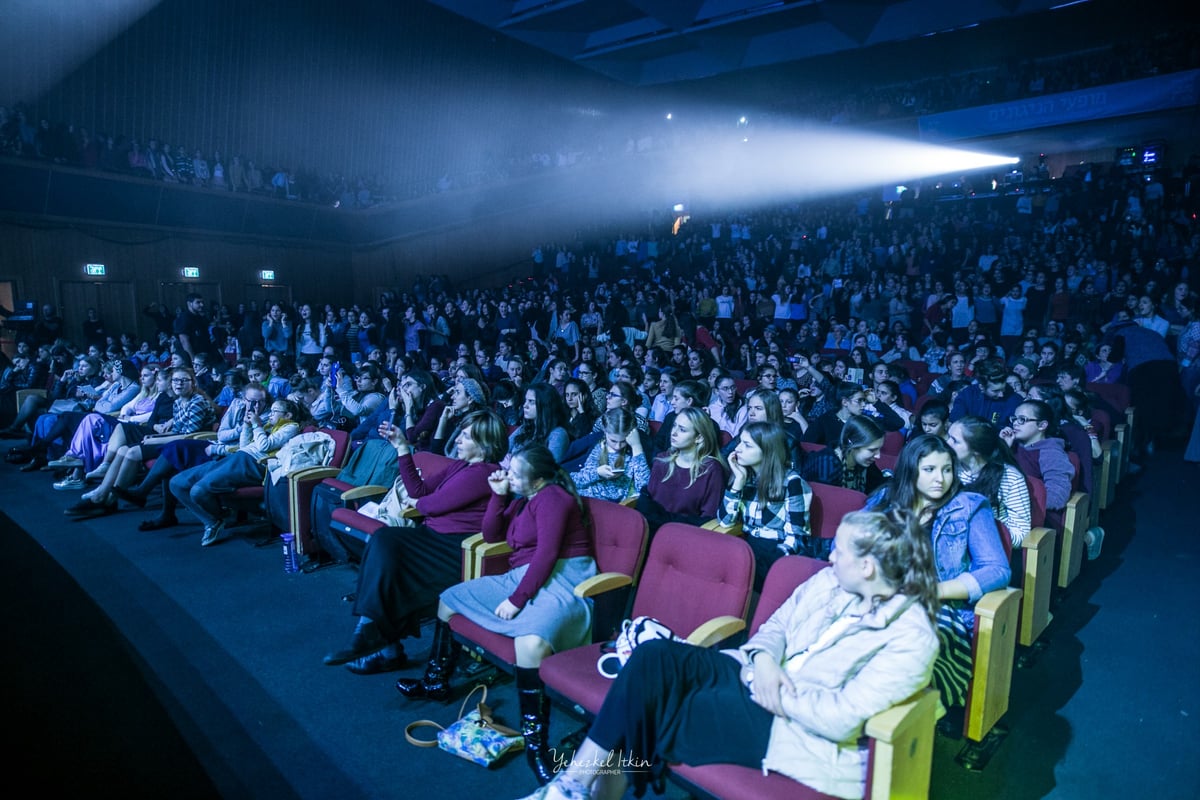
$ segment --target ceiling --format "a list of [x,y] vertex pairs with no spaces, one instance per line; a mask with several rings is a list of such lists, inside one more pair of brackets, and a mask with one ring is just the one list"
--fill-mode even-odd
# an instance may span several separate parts
[[429,0],[435,4],[510,37],[632,86],[643,86],[693,80],[742,70],[855,51],[886,43],[908,41],[1006,21],[1059,8],[1078,7],[1090,0]]

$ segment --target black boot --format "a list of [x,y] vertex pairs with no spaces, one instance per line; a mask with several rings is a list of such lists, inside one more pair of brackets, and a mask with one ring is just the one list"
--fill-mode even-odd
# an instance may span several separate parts
[[366,617],[360,617],[352,636],[349,646],[345,649],[327,654],[323,659],[323,663],[330,666],[344,664],[376,652],[388,644],[380,632],[376,623]]
[[396,683],[397,690],[407,698],[414,699],[424,697],[441,701],[449,700],[451,693],[451,685],[450,680],[455,668],[460,648],[454,640],[447,623],[437,619],[434,627],[432,648],[424,675],[420,678],[401,678]]
[[525,741],[525,751],[527,762],[540,786],[545,785],[554,778],[555,770],[548,743],[550,706],[537,668],[515,667],[515,673],[522,724],[521,728]]

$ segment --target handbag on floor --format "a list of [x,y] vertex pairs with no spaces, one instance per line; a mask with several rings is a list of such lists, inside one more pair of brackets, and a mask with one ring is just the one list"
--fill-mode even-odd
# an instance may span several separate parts
[[[487,687],[479,683],[465,698],[459,712],[459,719],[446,728],[431,720],[416,720],[405,727],[405,738],[411,745],[428,748],[436,746],[445,751],[486,767],[490,766],[506,754],[524,748],[524,738],[519,732],[495,722],[491,708],[486,704]],[[434,740],[419,739],[413,735],[413,730],[434,727],[438,732]],[[472,711],[463,713],[472,697],[482,690],[482,696]]]

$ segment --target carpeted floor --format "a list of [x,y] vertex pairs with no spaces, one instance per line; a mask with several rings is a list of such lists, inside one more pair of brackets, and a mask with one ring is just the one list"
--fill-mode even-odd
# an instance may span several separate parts
[[[0,532],[8,546],[0,583],[7,656],[4,660],[4,717],[10,743],[10,778],[46,793],[135,797],[358,798],[413,797],[434,786],[455,796],[518,797],[535,787],[520,757],[492,771],[405,743],[402,727],[417,717],[451,722],[458,706],[406,702],[392,689],[394,675],[362,677],[321,665],[321,654],[343,643],[352,627],[349,605],[339,599],[354,587],[354,570],[340,566],[310,575],[283,573],[277,547],[258,547],[247,537],[202,550],[197,524],[149,534],[135,531],[141,514],[125,513],[87,522],[69,522],[60,511],[76,497],[52,490],[48,473],[23,474],[0,465]],[[1178,452],[1160,452],[1141,475],[1122,485],[1118,502],[1105,514],[1106,548],[1056,607],[1048,645],[1032,666],[1016,671],[1007,739],[986,770],[972,774],[953,763],[960,742],[939,737],[935,753],[934,798],[1191,798],[1200,793],[1197,664],[1198,646],[1187,568],[1198,556],[1195,513],[1200,467],[1183,463]],[[510,682],[494,686],[491,699],[502,719],[516,722],[515,698]],[[554,737],[573,731],[575,722],[556,712]],[[429,644],[414,641],[409,652],[419,659]]]

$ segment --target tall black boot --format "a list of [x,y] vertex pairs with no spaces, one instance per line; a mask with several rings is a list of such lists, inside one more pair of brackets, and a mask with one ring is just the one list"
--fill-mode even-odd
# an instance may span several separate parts
[[454,640],[448,624],[439,619],[435,621],[431,651],[424,675],[420,678],[401,678],[396,683],[397,690],[407,698],[413,699],[425,697],[441,701],[447,701],[451,695],[451,684],[450,680],[456,666],[460,648]]
[[554,778],[555,770],[548,743],[550,706],[537,668],[515,667],[515,673],[522,724],[521,728],[525,741],[526,760],[538,783],[544,786]]

